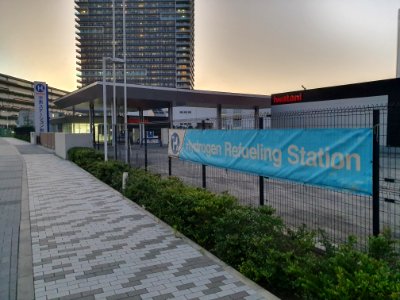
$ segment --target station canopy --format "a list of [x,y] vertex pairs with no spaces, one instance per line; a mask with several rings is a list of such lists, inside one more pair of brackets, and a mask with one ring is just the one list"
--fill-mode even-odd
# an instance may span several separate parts
[[[145,110],[167,108],[181,106],[212,108],[220,107],[225,108],[241,109],[270,108],[271,104],[271,97],[266,95],[243,94],[219,92],[157,87],[132,84],[127,84],[127,107],[128,111],[135,111],[141,109]],[[94,104],[94,111],[101,112],[103,109],[103,82],[95,82],[80,89],[70,93],[56,100],[55,104],[58,108],[65,109],[74,107],[75,111],[84,113],[89,111],[89,104]],[[124,103],[124,83],[116,83],[116,102],[118,107],[122,107]],[[113,102],[113,82],[107,82],[106,87],[107,107]]]

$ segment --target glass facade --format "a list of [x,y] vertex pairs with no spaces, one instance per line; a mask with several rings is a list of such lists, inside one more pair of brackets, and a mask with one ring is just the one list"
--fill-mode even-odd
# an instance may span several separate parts
[[[194,82],[194,0],[126,0],[127,82],[143,85],[192,89]],[[102,57],[112,57],[112,0],[75,0],[76,28],[78,71],[78,88],[96,81],[102,81]],[[116,57],[123,58],[122,0],[115,0]],[[117,64],[116,81],[123,82],[122,66]],[[106,75],[108,81],[112,80],[112,69],[108,65]]]

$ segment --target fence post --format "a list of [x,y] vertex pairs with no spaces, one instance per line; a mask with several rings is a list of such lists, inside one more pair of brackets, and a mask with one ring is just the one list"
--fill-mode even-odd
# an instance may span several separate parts
[[[169,127],[169,129],[173,129],[174,128],[173,121],[173,105],[171,102],[168,108]],[[169,155],[168,157],[168,172],[169,176],[172,176],[172,159]],[[169,149],[170,145],[171,141],[170,142],[169,131],[168,134],[168,141],[167,145]]]
[[113,140],[115,141],[114,144],[114,159],[117,160],[118,160],[118,146],[117,135],[118,137],[117,132],[117,126],[116,123],[113,127]]
[[131,165],[131,135],[129,134],[129,130],[128,132],[128,151],[127,149],[128,153],[128,163],[130,167]]
[[[262,206],[264,205],[264,178],[263,176],[259,176],[259,205]],[[258,129],[264,129],[263,122],[263,117],[259,117],[258,124]]]
[[145,157],[145,171],[147,171],[148,163],[148,151],[147,147],[148,149],[147,144],[147,133],[145,128],[144,133],[144,141],[145,139],[144,143]]
[[[202,186],[205,190],[206,188],[206,165],[202,164]],[[205,120],[202,120],[202,130],[205,130]]]
[[380,207],[379,190],[379,132],[380,114],[380,110],[373,110],[373,179],[372,177],[373,182],[372,185],[373,189],[372,193],[373,203],[373,235],[376,236],[380,233],[380,210],[379,205]]

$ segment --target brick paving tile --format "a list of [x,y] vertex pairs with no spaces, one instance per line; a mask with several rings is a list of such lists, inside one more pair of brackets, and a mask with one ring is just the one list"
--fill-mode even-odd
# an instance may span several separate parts
[[276,299],[272,295],[245,280],[234,272],[228,271],[216,260],[206,256],[184,239],[176,237],[172,229],[157,221],[150,214],[134,204],[72,163],[61,159],[51,154],[25,154],[24,158],[27,166],[34,273],[35,294],[37,298],[58,299],[198,299]]

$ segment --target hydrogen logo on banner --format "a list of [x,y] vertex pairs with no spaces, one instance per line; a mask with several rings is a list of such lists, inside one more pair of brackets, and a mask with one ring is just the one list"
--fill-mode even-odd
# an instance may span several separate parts
[[173,133],[171,136],[171,148],[174,155],[177,155],[179,153],[180,145],[180,139],[178,134],[177,133]]
[[37,84],[35,88],[36,90],[36,92],[40,93],[44,93],[45,91],[45,86],[43,84],[39,83],[40,84]]

